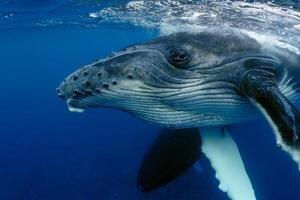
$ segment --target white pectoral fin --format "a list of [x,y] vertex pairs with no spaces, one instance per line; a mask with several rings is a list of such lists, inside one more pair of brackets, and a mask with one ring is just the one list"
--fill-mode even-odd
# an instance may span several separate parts
[[213,168],[216,172],[216,177],[220,182],[219,188],[223,191],[227,193],[230,199],[235,200],[255,200],[256,198],[249,178],[246,171],[240,154],[237,146],[226,129],[223,129],[219,127],[206,127],[204,128],[199,128],[200,134],[202,138],[202,151],[205,155],[210,161]]
[[264,115],[272,127],[276,137],[277,145],[289,154],[298,165],[300,171],[300,112],[290,101],[287,96],[293,97],[291,93],[295,93],[295,90],[292,85],[290,85],[288,80],[287,82],[288,88],[281,83],[278,87],[275,74],[271,71],[268,71],[267,67],[260,66],[258,69],[253,70],[249,70],[242,78],[241,87],[242,85],[242,91],[251,101]]
[[[283,131],[278,128],[278,125],[274,123],[274,121],[270,115],[268,113],[261,105],[254,102],[253,102],[257,107],[263,114],[269,123],[275,135],[276,139],[277,146],[289,154],[294,161],[295,161],[298,166],[299,172],[300,170],[300,141],[299,136],[296,137],[295,142],[289,142],[285,139],[284,135],[291,134],[291,132],[289,131]],[[299,134],[299,116],[294,117],[297,121],[297,125],[293,130],[298,134]],[[293,126],[292,124],[291,128]]]

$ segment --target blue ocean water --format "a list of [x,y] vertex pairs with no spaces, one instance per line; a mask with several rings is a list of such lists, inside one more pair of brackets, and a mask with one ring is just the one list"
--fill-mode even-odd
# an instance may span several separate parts
[[[61,99],[57,98],[55,89],[63,78],[76,69],[125,46],[146,41],[159,35],[158,29],[148,29],[127,23],[110,24],[106,20],[103,24],[85,16],[104,7],[120,3],[120,1],[28,1],[0,0],[0,39],[1,101],[0,118],[0,200],[111,200],[165,200],[169,199],[188,200],[201,199],[222,200],[228,199],[227,195],[218,189],[218,182],[214,177],[214,173],[207,159],[202,157],[200,161],[201,170],[191,169],[175,181],[160,189],[148,194],[141,193],[136,187],[137,172],[144,153],[155,137],[159,134],[160,128],[137,119],[125,113],[110,109],[92,109],[82,114],[70,113]],[[273,133],[263,118],[253,121],[229,127],[238,146],[258,199],[265,200],[296,200],[300,198],[300,174],[295,163],[283,152],[276,147]]]

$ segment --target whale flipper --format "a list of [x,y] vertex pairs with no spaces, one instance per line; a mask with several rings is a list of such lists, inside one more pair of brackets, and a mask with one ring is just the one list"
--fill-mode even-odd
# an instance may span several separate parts
[[219,188],[223,191],[227,193],[230,199],[235,200],[254,200],[256,199],[252,185],[246,171],[241,157],[237,146],[225,128],[217,127],[203,127],[199,128],[201,135],[202,141],[202,145],[201,149],[205,156],[210,160],[212,167],[216,173],[216,178],[220,181]]
[[193,165],[199,158],[200,151],[201,141],[197,128],[188,129],[168,130],[163,132],[159,136],[152,144],[145,155],[141,165],[140,170],[138,176],[138,188],[144,192],[149,192],[160,187],[165,185],[179,176]]
[[275,75],[271,71],[264,69],[255,69],[247,72],[242,78],[241,84],[243,93],[252,101],[265,116],[271,125],[276,136],[277,143],[279,147],[290,154],[292,158],[296,161],[300,171],[300,114],[296,107],[294,106],[280,90],[275,80]]

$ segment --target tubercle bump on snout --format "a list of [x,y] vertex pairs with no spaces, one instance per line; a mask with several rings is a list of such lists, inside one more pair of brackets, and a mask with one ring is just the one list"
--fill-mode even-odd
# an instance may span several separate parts
[[81,99],[94,94],[99,95],[104,90],[119,85],[119,80],[126,79],[131,80],[135,78],[131,73],[123,74],[123,77],[116,78],[109,74],[103,70],[96,70],[96,67],[90,65],[79,70],[75,72],[65,79],[61,84],[56,90],[57,91],[57,95],[65,100],[69,98],[77,99]]

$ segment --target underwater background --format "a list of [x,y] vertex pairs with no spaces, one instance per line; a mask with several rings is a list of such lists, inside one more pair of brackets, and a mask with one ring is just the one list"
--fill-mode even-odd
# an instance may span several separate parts
[[[137,172],[145,151],[160,131],[159,127],[146,123],[120,111],[108,109],[91,109],[82,114],[70,113],[61,99],[57,98],[55,89],[64,77],[76,69],[121,48],[136,43],[140,43],[161,35],[177,31],[202,30],[209,26],[230,26],[259,34],[268,35],[267,39],[277,38],[280,43],[299,51],[300,45],[300,2],[296,0],[292,1],[248,1],[194,1],[190,0],[176,1],[168,0],[164,1],[60,0],[0,0],[0,81],[1,85],[0,108],[0,200],[148,200],[194,200],[198,199],[224,200],[228,199],[227,195],[218,189],[218,182],[208,160],[203,156],[199,161],[198,167],[193,167],[177,180],[158,190],[148,194],[141,193],[136,187]],[[258,200],[300,200],[300,173],[295,163],[282,151],[276,147],[274,135],[262,117],[254,121],[230,126],[229,129],[239,148],[247,171],[255,191]]]

